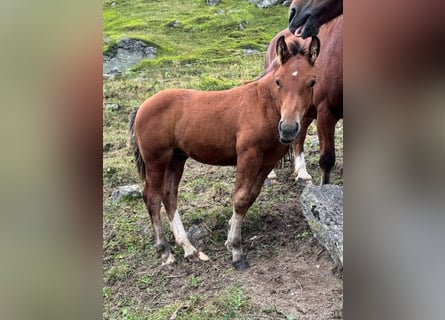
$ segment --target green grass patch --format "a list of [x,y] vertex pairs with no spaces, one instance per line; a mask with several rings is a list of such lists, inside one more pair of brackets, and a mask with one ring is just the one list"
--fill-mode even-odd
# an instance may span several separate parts
[[269,42],[276,33],[286,27],[288,7],[282,6],[266,9],[260,9],[246,1],[225,0],[218,7],[206,6],[202,0],[187,1],[187,5],[176,6],[167,1],[138,1],[134,0],[123,3],[118,3],[113,6],[109,2],[104,2],[103,19],[103,34],[108,40],[103,47],[104,52],[111,52],[119,41],[126,37],[142,40],[158,48],[156,58],[140,64],[132,70],[143,72],[147,69],[167,65],[169,61],[179,61],[183,63],[195,63],[201,61],[220,61],[233,62],[233,55],[246,48],[260,50],[264,52]]
[[[184,299],[160,308],[146,318],[152,320],[168,319],[199,320],[216,320],[239,319],[244,319],[242,313],[249,308],[248,300],[243,290],[239,287],[232,287],[222,292],[219,296],[210,298],[200,295],[191,295],[188,299]],[[196,279],[192,277],[191,279]]]

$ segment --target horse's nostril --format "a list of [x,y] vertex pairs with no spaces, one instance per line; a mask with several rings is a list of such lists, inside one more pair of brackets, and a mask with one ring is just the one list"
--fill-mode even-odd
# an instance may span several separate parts
[[299,130],[299,126],[298,122],[295,122],[294,125],[290,124],[287,124],[287,125],[282,121],[284,120],[280,120],[279,122],[278,129],[283,132],[298,132]]

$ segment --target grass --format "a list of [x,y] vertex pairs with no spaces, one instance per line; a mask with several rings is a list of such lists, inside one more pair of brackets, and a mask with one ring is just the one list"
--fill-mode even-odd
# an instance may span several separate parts
[[156,66],[164,63],[168,65],[173,61],[193,62],[224,61],[232,62],[234,58],[241,48],[264,49],[272,37],[280,30],[285,28],[287,24],[287,7],[282,6],[266,9],[260,9],[246,2],[233,0],[224,0],[218,7],[206,6],[202,0],[189,0],[186,5],[174,6],[170,1],[139,1],[134,0],[118,2],[113,6],[111,1],[104,1],[103,25],[104,36],[110,40],[104,46],[104,52],[110,50],[120,40],[126,36],[143,40],[156,46],[164,58],[155,62]]
[[130,306],[123,306],[120,311],[117,317],[122,320],[138,319],[151,320],[178,319],[191,320],[213,320],[244,319],[242,313],[248,310],[248,299],[241,288],[234,286],[223,292],[220,296],[207,299],[199,295],[192,295],[187,298],[165,306],[149,313],[143,312],[136,310]]
[[[275,34],[286,27],[288,8],[283,6],[260,9],[246,1],[224,0],[217,7],[205,6],[203,0],[191,0],[181,4],[163,0],[103,0],[103,53],[115,51],[119,41],[127,37],[142,40],[157,48],[156,58],[141,61],[120,77],[104,80],[103,91],[104,106],[112,103],[120,105],[117,110],[103,109],[103,181],[104,203],[103,213],[104,235],[104,281],[103,294],[105,319],[247,319],[252,306],[248,297],[242,288],[235,283],[208,292],[202,291],[207,281],[205,275],[198,272],[185,276],[186,294],[180,299],[174,299],[172,289],[178,279],[151,267],[159,265],[159,258],[154,249],[150,219],[141,199],[114,203],[110,199],[111,192],[117,186],[140,183],[130,150],[127,146],[127,126],[129,114],[151,95],[166,88],[192,88],[204,90],[218,90],[230,88],[241,84],[242,80],[254,79],[262,72],[267,45]],[[216,170],[208,166],[205,171],[194,171],[194,163],[188,163],[180,187],[179,204],[185,226],[204,222],[211,231],[211,242],[223,244],[226,237],[227,221],[232,213],[231,200],[234,178],[234,169],[229,167]],[[250,217],[243,228],[253,232],[260,232],[271,204],[267,201],[270,192],[265,188],[260,197],[249,212]],[[316,146],[307,145],[308,170],[317,178],[318,168],[318,155]],[[172,238],[168,222],[162,213],[167,240]],[[275,196],[274,201],[286,201],[286,194]],[[244,54],[244,49],[255,50],[253,54]],[[183,258],[177,253],[179,264]],[[181,291],[183,287],[177,285],[176,290]],[[335,183],[343,181],[336,178]]]

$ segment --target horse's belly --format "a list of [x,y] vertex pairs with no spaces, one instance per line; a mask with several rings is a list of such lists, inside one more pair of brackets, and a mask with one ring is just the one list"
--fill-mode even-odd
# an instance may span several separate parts
[[236,155],[235,144],[231,145],[213,144],[195,142],[194,144],[192,140],[192,142],[181,146],[180,147],[188,156],[199,162],[211,165],[221,165],[223,166],[236,165],[236,161],[237,157]]
[[236,157],[219,158],[203,156],[202,154],[191,154],[190,157],[195,160],[202,163],[210,165],[225,166],[236,166]]

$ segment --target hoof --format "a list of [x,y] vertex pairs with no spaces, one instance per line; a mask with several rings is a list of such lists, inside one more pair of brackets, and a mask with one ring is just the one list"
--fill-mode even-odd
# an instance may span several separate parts
[[198,258],[202,261],[209,261],[210,259],[206,254],[201,251],[199,251],[198,254]]
[[173,264],[175,262],[175,258],[173,254],[170,251],[169,254],[167,258],[165,259],[163,259],[162,266],[167,266]]
[[294,171],[293,175],[295,176],[295,180],[298,181],[298,180],[309,181],[307,180],[312,181],[312,177],[306,170],[302,169],[301,168],[298,172]]
[[244,270],[249,268],[250,266],[245,255],[243,255],[240,260],[233,262],[232,263],[233,267],[237,270]]
[[196,255],[198,252],[199,251],[195,249],[197,248],[192,247],[191,248],[187,248],[187,250],[185,250],[184,254],[184,258],[192,257]]
[[313,181],[311,180],[296,179],[298,178],[295,179],[297,185],[301,186],[305,187],[303,186],[308,186],[313,185]]
[[197,251],[192,255],[190,255],[184,258],[188,261],[196,262],[199,261],[209,261],[210,259],[206,254],[201,251]]

